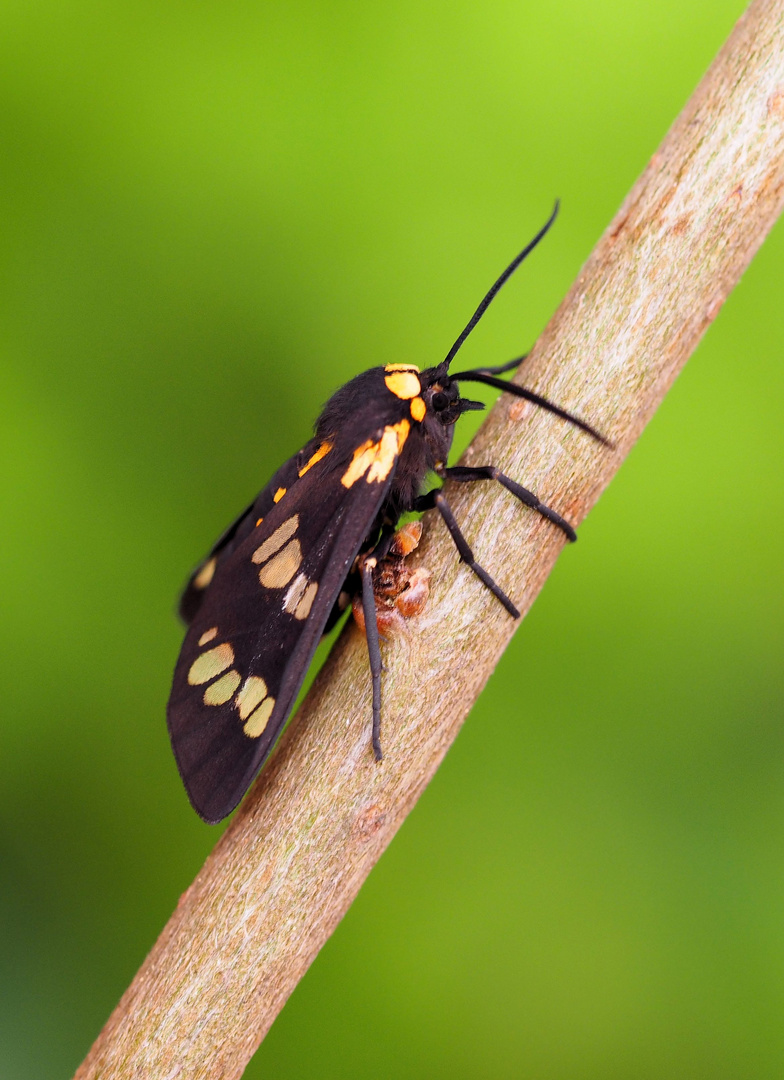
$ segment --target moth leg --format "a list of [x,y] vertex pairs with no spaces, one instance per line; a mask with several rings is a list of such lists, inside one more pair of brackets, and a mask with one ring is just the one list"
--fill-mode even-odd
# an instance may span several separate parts
[[414,509],[420,511],[434,508],[438,510],[457,548],[460,557],[504,606],[514,618],[520,618],[520,612],[510,599],[484,569],[476,562],[472,550],[462,533],[451,509],[441,489],[433,489],[417,500]]
[[460,482],[471,482],[481,480],[494,480],[498,482],[525,504],[533,509],[545,518],[560,528],[570,542],[576,541],[577,537],[575,530],[565,519],[537,498],[533,493],[502,473],[494,466],[475,467],[473,468],[457,466],[441,469],[439,475]]
[[359,567],[362,586],[362,602],[365,624],[365,633],[368,650],[372,681],[372,709],[373,713],[372,736],[373,751],[376,761],[382,761],[382,752],[380,739],[381,691],[381,680],[382,664],[376,615],[375,597],[373,587],[372,573],[377,563],[375,553],[361,558]]

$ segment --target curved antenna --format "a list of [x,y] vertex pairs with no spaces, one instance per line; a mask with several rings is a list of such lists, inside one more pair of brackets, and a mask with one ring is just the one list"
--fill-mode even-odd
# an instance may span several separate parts
[[586,422],[549,401],[549,400],[517,384],[508,382],[479,370],[459,373],[449,376],[456,381],[468,381],[481,383],[514,395],[530,402],[572,424],[588,434],[602,444],[612,448],[613,444],[595,428]]
[[522,262],[546,234],[554,222],[559,210],[560,201],[556,200],[551,216],[546,223],[522,251],[509,265],[495,282],[480,303],[470,320],[449,351],[444,362],[447,367],[478,322],[497,293]]

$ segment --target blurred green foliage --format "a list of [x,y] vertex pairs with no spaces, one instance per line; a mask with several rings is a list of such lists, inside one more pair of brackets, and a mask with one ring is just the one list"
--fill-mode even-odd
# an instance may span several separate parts
[[[334,387],[372,363],[438,361],[493,278],[544,220],[557,194],[564,204],[556,229],[498,300],[466,349],[465,361],[498,363],[529,347],[743,9],[742,0],[442,2],[129,3],[8,3],[0,16],[2,290],[3,680],[0,764],[0,1076],[16,1079],[70,1076],[218,836],[189,809],[167,743],[163,708],[181,633],[172,609],[182,578],[223,526],[306,436],[320,405]],[[522,1078],[557,1080],[780,1078],[784,1071],[782,879],[784,636],[782,548],[783,230],[768,241],[517,635],[441,771],[277,1022],[247,1076]]]

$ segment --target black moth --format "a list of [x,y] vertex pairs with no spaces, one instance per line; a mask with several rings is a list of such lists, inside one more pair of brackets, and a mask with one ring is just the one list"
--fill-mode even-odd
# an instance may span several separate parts
[[327,403],[316,424],[314,438],[279,469],[249,508],[229,527],[188,582],[180,603],[180,614],[189,625],[176,668],[167,712],[168,728],[177,764],[192,805],[206,822],[217,823],[236,807],[276,742],[290,712],[320,638],[340,618],[342,587],[353,573],[360,583],[372,677],[373,749],[380,760],[380,655],[372,580],[373,569],[387,553],[402,513],[437,508],[463,559],[513,616],[520,617],[515,605],[475,559],[440,488],[421,495],[427,473],[463,482],[493,479],[564,532],[570,541],[577,538],[570,524],[525,489],[491,465],[475,468],[446,466],[455,424],[463,412],[485,407],[460,396],[461,381],[481,382],[531,401],[605,442],[592,427],[528,390],[496,377],[522,362],[450,374],[449,364],[501,286],[550,228],[558,211],[557,202],[549,221],[495,282],[442,363],[423,371],[404,363],[372,368],[340,388]]

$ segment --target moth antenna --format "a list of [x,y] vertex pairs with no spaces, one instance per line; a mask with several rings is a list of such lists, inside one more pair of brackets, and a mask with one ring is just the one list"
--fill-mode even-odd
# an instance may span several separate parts
[[579,428],[604,445],[613,448],[612,442],[586,422],[554,404],[547,399],[525,388],[477,370],[454,374],[450,377],[456,381],[469,381],[481,383],[512,394],[528,401],[544,409]]
[[449,351],[444,362],[447,368],[460,348],[479,321],[496,294],[527,256],[537,245],[549,230],[554,222],[559,210],[560,200],[557,199],[550,217],[546,223],[513,261],[507,267],[491,287],[480,303],[473,315]]

